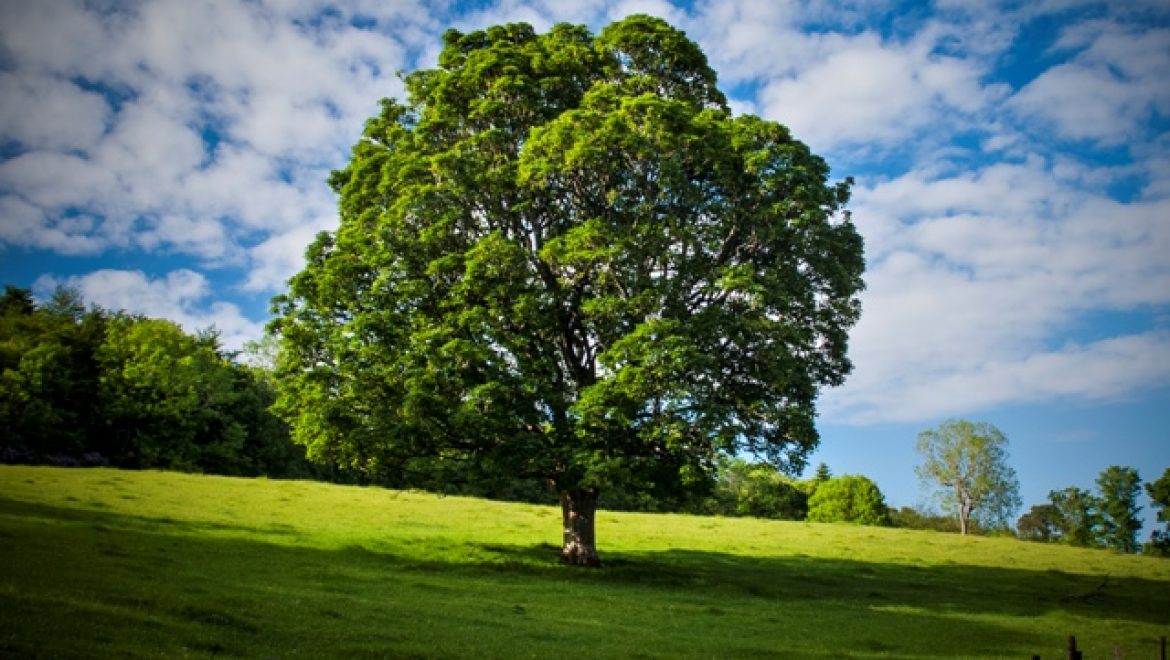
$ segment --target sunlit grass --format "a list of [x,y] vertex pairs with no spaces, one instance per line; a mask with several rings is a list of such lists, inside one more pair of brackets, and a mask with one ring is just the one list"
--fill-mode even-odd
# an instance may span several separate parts
[[1153,657],[1157,638],[1170,632],[1170,561],[996,539],[876,528],[753,520],[601,512],[597,528],[605,569],[571,569],[558,565],[559,509],[307,482],[244,480],[153,472],[0,467],[0,656],[93,657],[479,657],[923,657],[1060,655],[1068,635],[1076,634],[1088,657],[1111,657],[1115,646],[1127,657]]

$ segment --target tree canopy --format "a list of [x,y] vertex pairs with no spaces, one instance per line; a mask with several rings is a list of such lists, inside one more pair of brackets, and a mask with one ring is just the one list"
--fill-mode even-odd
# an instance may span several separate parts
[[565,562],[597,564],[592,537],[593,508],[600,490],[613,485],[671,491],[709,479],[718,457],[745,451],[790,471],[799,470],[816,444],[815,401],[821,388],[840,384],[848,372],[847,331],[857,321],[864,264],[862,242],[845,209],[850,182],[829,183],[829,167],[778,123],[731,113],[701,50],[682,33],[656,17],[632,16],[591,35],[585,27],[562,24],[541,35],[523,23],[470,32],[447,31],[437,67],[405,75],[406,100],[385,99],[355,146],[349,164],[329,180],[340,198],[340,227],[317,236],[287,294],[275,299],[272,331],[280,337],[278,409],[312,457],[375,473],[450,474],[469,479],[500,473],[543,479],[559,493],[565,514]]
[[718,471],[718,480],[708,506],[700,511],[704,513],[734,516],[747,516],[791,520],[804,520],[808,512],[808,483],[795,482],[785,477],[775,466],[765,463],[750,463],[740,458],[725,461]]
[[65,465],[106,464],[131,468],[163,468],[233,474],[284,476],[303,473],[303,450],[290,442],[286,427],[268,411],[275,394],[265,374],[232,362],[212,330],[190,335],[173,322],[87,307],[76,292],[63,288],[39,305],[28,290],[8,286],[0,303],[0,429],[0,461]]
[[1094,546],[1100,544],[1101,526],[1100,501],[1092,492],[1076,487],[1068,487],[1063,489],[1050,491],[1049,501],[1055,513],[1055,519],[1059,532],[1059,536],[1064,542],[1078,546]]
[[[1076,546],[1113,548],[1119,551],[1133,553],[1142,549],[1137,537],[1143,525],[1138,498],[1141,492],[1141,481],[1137,470],[1131,467],[1111,466],[1102,471],[1097,478],[1095,491],[1074,486],[1050,491],[1047,504],[1034,506],[1029,514],[1021,517],[1018,526],[1021,537],[1039,541],[1057,540]],[[1156,529],[1144,552],[1158,554],[1157,544],[1159,533]],[[1155,484],[1145,484],[1157,508],[1158,503],[1155,494]]]
[[861,475],[843,475],[839,477],[832,477],[818,485],[808,501],[808,520],[815,522],[845,522],[869,525],[887,525],[891,523],[888,509],[883,494],[873,481]]
[[1102,530],[1101,534],[1104,545],[1129,553],[1137,552],[1140,546],[1136,538],[1143,524],[1139,515],[1141,508],[1136,502],[1141,492],[1141,482],[1137,470],[1131,467],[1111,466],[1101,472],[1096,482],[1099,489]]
[[1049,542],[1061,539],[1063,534],[1063,521],[1059,509],[1052,503],[1031,506],[1029,511],[1019,518],[1016,526],[1018,534],[1021,539],[1040,542]]
[[1145,484],[1144,487],[1153,504],[1156,511],[1156,520],[1165,524],[1163,528],[1153,530],[1150,540],[1142,550],[1147,553],[1158,556],[1170,556],[1170,468],[1167,468],[1157,480]]
[[1020,503],[1018,483],[1014,469],[1007,463],[1007,439],[999,429],[987,423],[974,423],[964,420],[953,420],[919,434],[916,447],[925,460],[917,469],[920,479],[935,488],[945,507],[953,509],[959,520],[961,534],[967,534],[973,521],[985,528],[1008,528]]

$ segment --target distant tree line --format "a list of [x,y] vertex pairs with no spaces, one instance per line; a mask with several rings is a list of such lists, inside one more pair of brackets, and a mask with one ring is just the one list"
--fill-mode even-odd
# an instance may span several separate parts
[[732,459],[720,464],[711,494],[687,508],[690,512],[707,515],[746,516],[785,520],[807,520],[813,522],[840,522],[874,525],[889,525],[890,519],[884,497],[873,481],[861,475],[844,475],[834,478],[826,464],[821,463],[812,479],[798,480],[787,477],[769,463],[750,463],[742,459]]
[[[952,420],[919,435],[916,448],[925,461],[916,469],[924,484],[933,489],[937,500],[952,515],[941,516],[905,509],[890,513],[895,525],[944,531],[991,533],[1011,533],[1010,522],[1021,505],[1015,470],[1008,464],[1007,437],[991,424]],[[1109,548],[1128,553],[1143,552],[1151,555],[1170,556],[1170,468],[1157,481],[1143,485],[1157,509],[1157,520],[1168,524],[1165,529],[1155,530],[1144,547],[1137,541],[1142,525],[1138,500],[1143,486],[1136,468],[1114,465],[1103,470],[1097,478],[1095,491],[1072,487],[1049,492],[1047,503],[1035,505],[1016,521],[1015,534],[1026,541],[1059,542],[1077,546]]]
[[1144,547],[1137,541],[1142,525],[1138,500],[1143,486],[1137,470],[1131,467],[1111,466],[1101,472],[1096,481],[1096,489],[1085,489],[1074,486],[1049,492],[1047,502],[1033,506],[1016,522],[1019,538],[1039,542],[1061,542],[1076,546],[1110,548],[1129,553],[1141,551],[1147,555],[1170,556],[1170,467],[1156,480],[1143,485],[1156,510],[1157,521],[1167,524],[1165,528],[1154,530]]
[[0,303],[0,462],[65,465],[109,465],[126,468],[157,468],[234,475],[311,476],[314,469],[304,459],[304,450],[290,442],[286,426],[268,411],[274,399],[272,384],[264,371],[235,363],[211,330],[190,335],[170,321],[88,307],[75,291],[60,288],[50,299],[39,305],[28,290],[7,285]]
[[[895,521],[875,481],[860,475],[833,476],[827,465],[820,464],[811,479],[797,479],[786,475],[769,463],[748,461],[744,457],[719,460],[712,481],[696,483],[683,495],[655,495],[652,486],[629,488],[610,488],[599,500],[599,508],[613,510],[761,518],[778,520],[851,523],[873,525],[892,525]],[[416,472],[412,480],[400,484],[445,493],[548,504],[556,503],[555,495],[549,490],[522,478],[483,478],[459,473],[456,463],[444,474]]]

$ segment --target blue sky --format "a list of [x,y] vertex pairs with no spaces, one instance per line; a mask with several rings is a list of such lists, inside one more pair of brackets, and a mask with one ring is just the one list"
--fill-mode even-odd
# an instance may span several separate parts
[[301,265],[303,249],[317,231],[337,226],[336,201],[324,182],[329,171],[341,166],[380,97],[402,95],[396,72],[434,65],[443,31],[525,20],[542,30],[561,20],[600,27],[632,12],[666,17],[703,47],[736,111],[782,122],[828,160],[836,177],[855,176],[854,219],[867,240],[868,269],[863,318],[851,336],[856,370],[844,387],[824,393],[821,404],[822,447],[812,461],[874,478],[895,506],[923,501],[913,470],[915,435],[953,416],[994,423],[1008,435],[1026,506],[1043,501],[1048,490],[1091,483],[1110,464],[1131,465],[1150,481],[1170,465],[1170,73],[1170,7],[1162,0],[997,2],[946,0],[936,2],[717,0],[676,3],[654,0],[424,2],[420,0],[156,1],[0,2],[0,279],[46,295],[59,285],[75,286],[93,303],[174,319],[192,330],[215,324],[230,348],[261,335],[269,300]]

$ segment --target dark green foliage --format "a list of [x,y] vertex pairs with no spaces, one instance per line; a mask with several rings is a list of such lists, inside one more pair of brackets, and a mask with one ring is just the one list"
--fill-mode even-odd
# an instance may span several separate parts
[[891,525],[898,528],[926,530],[955,533],[960,531],[957,518],[951,515],[941,515],[912,507],[904,506],[898,509],[891,509],[889,513]]
[[844,475],[840,477],[833,477],[818,485],[808,501],[808,520],[812,522],[845,522],[869,525],[887,525],[891,524],[887,506],[880,490],[872,480],[860,475]]
[[1167,468],[1159,479],[1144,486],[1157,511],[1156,515],[1159,522],[1165,523],[1165,528],[1152,531],[1150,540],[1143,548],[1144,553],[1157,556],[1170,557],[1170,468]]
[[[119,316],[112,319],[104,341],[96,353],[101,373],[101,417],[106,426],[102,445],[109,455],[118,457],[117,463],[128,467],[143,468],[155,466],[188,471],[196,469],[203,455],[200,440],[211,438],[205,433],[222,403],[218,398],[227,391],[228,370],[218,368],[220,358],[210,346],[202,345],[170,321]],[[216,434],[216,446],[207,448],[211,463],[234,459],[232,455],[242,440],[237,428],[229,427]]]
[[765,463],[752,463],[738,458],[725,461],[720,465],[712,495],[697,508],[698,512],[710,514],[792,520],[803,520],[808,513],[808,499],[807,488],[782,474],[775,466]]
[[1141,490],[1141,483],[1137,470],[1130,467],[1111,466],[1100,474],[1096,482],[1100,496],[1101,530],[1101,541],[1104,546],[1114,548],[1124,552],[1137,552],[1139,548],[1137,537],[1142,525],[1139,515],[1141,508],[1136,502]]
[[1049,500],[1056,513],[1056,518],[1062,540],[1072,545],[1088,547],[1099,545],[1101,541],[1101,525],[1100,500],[1092,492],[1076,487],[1070,487],[1049,493]]
[[262,372],[231,362],[211,332],[190,336],[172,322],[86,308],[76,291],[60,290],[39,307],[28,292],[9,286],[0,305],[0,427],[6,430],[0,442],[1,461],[63,464],[107,464],[137,468],[164,468],[225,474],[291,476],[304,474],[303,450],[291,443],[285,425],[268,411],[275,397],[271,382]]
[[[1137,499],[1141,491],[1141,483],[1137,471],[1131,467],[1111,466],[1101,472],[1096,482],[1097,492],[1071,487],[1049,492],[1049,504],[1033,507],[1033,511],[1044,510],[1044,523],[1055,529],[1051,536],[1076,546],[1113,548],[1125,552],[1138,552],[1137,536],[1142,526]],[[1147,545],[1145,552],[1155,551],[1159,534],[1155,531],[1152,538],[1152,545]],[[1151,483],[1145,486],[1152,496]]]
[[819,484],[829,480],[833,476],[829,467],[826,463],[822,462],[817,466],[814,478],[814,482]]
[[86,450],[91,421],[98,416],[99,372],[94,356],[104,337],[108,316],[99,310],[83,313],[63,302],[68,294],[59,294],[43,309],[37,309],[30,292],[8,285],[0,310],[0,428],[4,428],[3,447],[8,460],[33,455],[60,462],[80,457]]
[[1018,519],[1016,526],[1018,535],[1021,539],[1039,542],[1050,542],[1059,540],[1062,536],[1062,529],[1060,513],[1056,506],[1052,504],[1033,505],[1030,510]]
[[341,226],[317,237],[287,295],[276,298],[272,331],[280,337],[278,409],[312,458],[392,480],[447,474],[474,481],[499,476],[538,479],[565,493],[647,493],[656,501],[681,501],[690,491],[709,487],[719,458],[745,451],[786,470],[799,471],[818,439],[813,421],[819,388],[841,383],[851,367],[846,355],[847,333],[858,317],[863,265],[862,240],[844,211],[849,183],[829,184],[827,165],[780,125],[753,117],[731,117],[702,51],[682,33],[658,19],[638,15],[611,25],[595,37],[585,27],[560,25],[541,35],[524,23],[446,34],[438,68],[408,74],[406,101],[384,100],[381,113],[370,119],[348,165],[329,180],[340,196]]
[[10,284],[6,284],[4,294],[0,301],[0,316],[29,316],[35,311],[35,304],[30,290],[18,288]]

